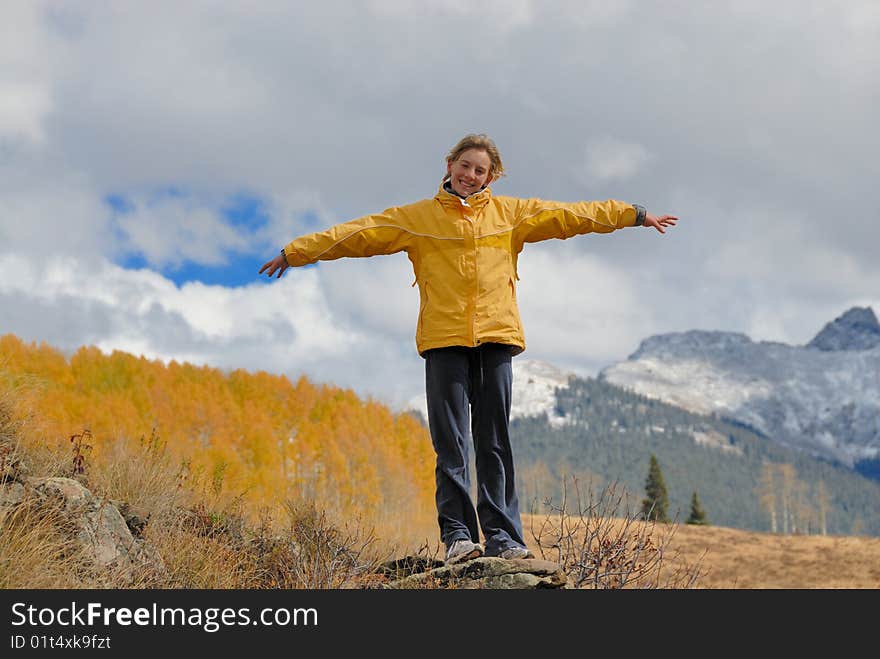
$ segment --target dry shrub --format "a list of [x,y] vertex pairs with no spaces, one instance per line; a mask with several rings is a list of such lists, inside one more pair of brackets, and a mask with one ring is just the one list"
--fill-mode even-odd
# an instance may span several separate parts
[[137,577],[135,587],[142,588],[186,589],[235,589],[248,587],[253,569],[249,558],[237,544],[225,538],[194,533],[191,528],[158,525],[149,527],[144,539],[158,550],[164,561],[164,570],[158,572],[148,569],[143,570]]
[[384,553],[371,529],[366,529],[355,522],[336,523],[313,501],[289,501],[286,506],[286,523],[280,536],[270,534],[271,524],[267,517],[261,527],[261,531],[249,546],[260,568],[259,578],[261,587],[322,589],[358,588],[369,581],[378,568]]
[[185,506],[189,495],[184,489],[186,463],[177,464],[167,451],[166,443],[158,437],[154,428],[149,437],[143,436],[138,440],[120,439],[105,448],[100,459],[88,472],[90,487],[112,501],[124,502],[126,512],[136,515],[146,524],[155,518],[163,519],[173,515],[175,509]]
[[675,589],[694,588],[703,574],[700,559],[691,565],[676,551],[669,548],[678,524],[643,520],[634,512],[625,489],[615,482],[606,486],[597,494],[589,483],[583,492],[577,478],[572,477],[570,487],[567,480],[563,484],[563,494],[559,504],[547,499],[544,504],[550,510],[542,519],[533,514],[530,530],[542,558],[557,562],[564,570],[572,587],[599,589],[640,588],[670,588]]

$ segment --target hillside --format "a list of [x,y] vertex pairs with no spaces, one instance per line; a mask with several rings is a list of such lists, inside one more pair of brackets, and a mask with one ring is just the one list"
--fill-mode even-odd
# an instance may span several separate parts
[[106,460],[119,442],[158,437],[187,473],[205,474],[219,486],[244,500],[255,514],[262,508],[278,511],[290,500],[318,500],[322,506],[349,517],[364,516],[387,529],[411,529],[418,519],[426,527],[433,516],[433,450],[426,430],[408,414],[393,414],[386,405],[359,398],[351,391],[329,386],[315,386],[303,377],[294,384],[283,376],[239,370],[229,372],[185,363],[153,361],[116,351],[108,355],[93,347],[83,347],[69,358],[51,346],[24,343],[13,335],[0,336],[0,394],[9,393],[18,415],[30,418],[35,441],[70,453],[70,438],[76,435],[89,447],[81,453],[86,462]]
[[821,532],[823,525],[828,534],[880,536],[880,484],[848,469],[773,443],[744,427],[713,416],[696,414],[595,379],[573,378],[568,388],[557,390],[557,415],[568,418],[565,424],[549,423],[544,415],[513,419],[511,433],[518,470],[517,475],[524,510],[548,496],[559,498],[561,477],[572,474],[599,485],[617,480],[632,494],[636,506],[642,494],[651,453],[657,455],[670,496],[670,515],[678,511],[681,521],[688,515],[691,494],[696,490],[711,523],[748,530],[770,531],[774,514],[778,531]]

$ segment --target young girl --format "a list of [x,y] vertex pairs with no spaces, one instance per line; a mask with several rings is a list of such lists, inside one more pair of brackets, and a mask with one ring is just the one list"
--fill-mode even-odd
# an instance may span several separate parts
[[[665,234],[665,227],[674,226],[677,218],[667,215],[653,216],[641,206],[617,201],[567,203],[493,195],[488,185],[505,173],[495,142],[485,135],[468,134],[447,154],[445,175],[436,196],[337,225],[293,240],[259,270],[280,277],[289,266],[301,266],[323,260],[407,252],[420,290],[420,307],[415,338],[419,354],[425,359],[429,431],[436,454],[436,501],[441,538],[445,545],[447,565],[483,555],[516,558],[533,558],[523,538],[509,435],[512,375],[511,358],[526,349],[516,298],[517,259],[525,244],[555,238],[563,239],[590,232],[606,233],[626,227],[644,225]],[[471,437],[474,445],[477,486],[476,509],[470,497],[469,448]],[[486,546],[479,544],[481,529]]]

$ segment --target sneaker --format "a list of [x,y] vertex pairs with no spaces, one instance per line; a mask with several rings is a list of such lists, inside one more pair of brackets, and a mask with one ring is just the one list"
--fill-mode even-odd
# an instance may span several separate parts
[[445,565],[451,565],[467,561],[478,557],[482,555],[484,551],[482,545],[465,539],[461,539],[453,542],[447,550],[445,560]]
[[500,552],[500,557],[507,560],[514,559],[523,559],[534,558],[534,554],[530,550],[525,547],[518,546],[514,546]]

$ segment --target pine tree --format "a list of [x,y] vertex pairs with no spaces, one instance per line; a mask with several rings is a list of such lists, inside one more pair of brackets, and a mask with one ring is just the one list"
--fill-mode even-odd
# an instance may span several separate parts
[[701,505],[696,490],[694,490],[691,501],[691,507],[690,514],[685,524],[704,525],[708,525],[709,523],[706,514]]
[[645,484],[646,497],[642,503],[642,513],[646,519],[662,522],[668,522],[668,495],[660,467],[655,455],[651,454],[649,472]]

